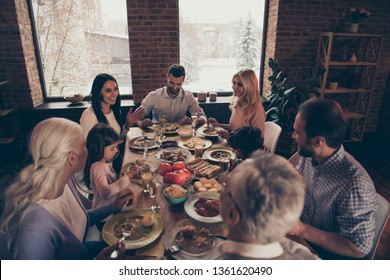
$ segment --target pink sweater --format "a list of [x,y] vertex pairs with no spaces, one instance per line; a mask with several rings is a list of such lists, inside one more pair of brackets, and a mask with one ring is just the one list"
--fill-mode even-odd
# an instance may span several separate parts
[[253,106],[247,109],[247,113],[246,111],[245,113],[241,107],[237,107],[232,110],[232,112],[229,123],[232,132],[239,128],[243,126],[249,126],[259,128],[262,132],[263,136],[264,134],[265,123],[266,117],[265,112],[261,104],[258,105],[254,106]]
[[130,185],[130,181],[128,176],[123,176],[118,180],[114,170],[111,163],[108,163],[101,161],[92,164],[90,172],[90,186],[93,193],[93,197],[92,208],[100,207],[112,203],[115,199],[115,194],[121,190],[121,189]]

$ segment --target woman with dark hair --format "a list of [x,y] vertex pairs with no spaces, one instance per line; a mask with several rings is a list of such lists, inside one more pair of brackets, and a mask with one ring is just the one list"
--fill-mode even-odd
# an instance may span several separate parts
[[[125,138],[129,130],[131,125],[135,124],[144,114],[144,109],[140,107],[133,112],[131,107],[127,115],[126,120],[122,130],[121,115],[121,100],[120,98],[118,84],[115,78],[109,74],[101,73],[96,76],[92,84],[91,95],[92,106],[86,109],[83,113],[80,119],[80,124],[82,128],[84,137],[86,139],[90,130],[98,123],[103,123],[110,126],[120,135],[121,139]],[[118,174],[122,164],[122,156],[119,156],[114,163],[114,168]],[[122,155],[124,148],[122,144],[120,149]]]
[[89,132],[97,123],[104,123],[109,125],[124,139],[131,125],[135,124],[144,114],[144,108],[137,108],[133,113],[131,107],[127,115],[126,120],[122,130],[121,115],[121,100],[120,98],[118,84],[115,78],[109,74],[101,73],[96,76],[93,82],[91,92],[91,98],[92,106],[86,109],[83,113],[80,119],[80,124],[83,130],[83,134],[86,139]]

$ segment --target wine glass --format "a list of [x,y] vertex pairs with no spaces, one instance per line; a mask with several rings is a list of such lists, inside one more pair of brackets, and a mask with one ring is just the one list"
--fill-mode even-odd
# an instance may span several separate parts
[[158,148],[159,150],[162,143],[163,133],[162,129],[160,125],[156,125],[154,129],[154,140],[158,146]]
[[195,113],[196,114],[191,114],[192,129],[194,130],[194,136],[196,136],[196,134],[195,130],[196,124],[198,117],[199,116]]
[[159,186],[159,184],[154,178],[148,186],[148,191],[149,195],[152,200],[153,201],[151,207],[150,205],[149,209],[156,213],[157,211],[158,213],[160,209],[160,205],[157,202],[155,198],[158,186]]

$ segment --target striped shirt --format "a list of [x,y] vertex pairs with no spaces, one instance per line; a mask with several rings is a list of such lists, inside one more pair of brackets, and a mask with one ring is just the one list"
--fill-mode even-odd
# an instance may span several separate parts
[[306,186],[306,192],[304,208],[301,218],[302,222],[324,231],[335,233],[339,234],[351,240],[362,253],[367,254],[371,249],[373,242],[375,223],[374,214],[377,209],[376,192],[374,185],[371,179],[364,168],[342,147],[323,163],[318,164],[311,158],[302,157],[297,168],[304,178]]

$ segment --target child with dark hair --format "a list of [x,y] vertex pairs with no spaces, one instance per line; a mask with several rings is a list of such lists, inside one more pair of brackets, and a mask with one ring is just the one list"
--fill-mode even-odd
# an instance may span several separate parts
[[259,128],[247,126],[244,126],[239,128],[232,133],[230,135],[227,140],[229,145],[235,152],[238,158],[244,160],[249,157],[255,151],[259,149],[264,149],[263,142],[263,138],[261,130]]
[[113,160],[119,155],[119,146],[121,142],[119,134],[111,127],[105,124],[97,124],[92,128],[87,137],[86,144],[88,152],[87,160],[84,169],[84,179],[87,187],[91,189],[93,195],[92,208],[103,206],[109,204],[115,200],[115,195],[122,189],[130,185],[130,179],[137,177],[139,174],[139,169],[132,169],[118,180],[115,170],[114,171],[112,164]]

